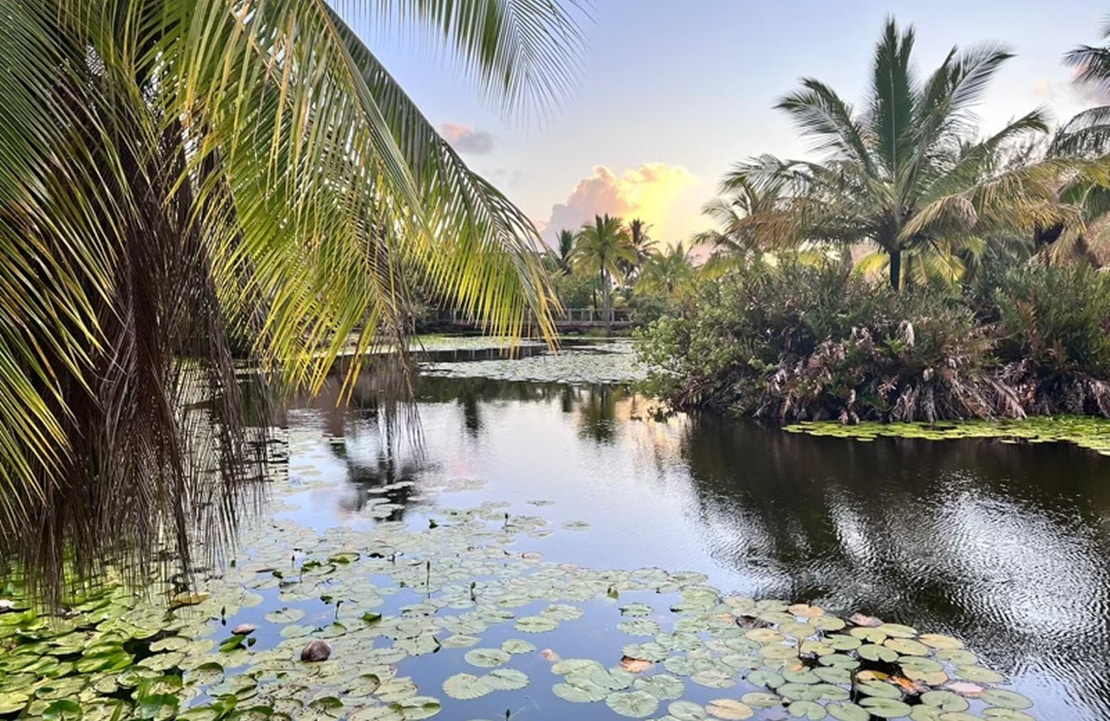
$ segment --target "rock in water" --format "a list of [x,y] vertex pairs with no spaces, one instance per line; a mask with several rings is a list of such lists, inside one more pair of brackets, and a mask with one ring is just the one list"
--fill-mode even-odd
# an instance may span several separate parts
[[256,629],[256,625],[245,623],[239,625],[232,629],[232,635],[246,636],[252,634]]
[[326,661],[330,656],[332,650],[330,645],[325,641],[317,639],[310,642],[305,646],[301,653],[301,660],[307,662],[319,662]]

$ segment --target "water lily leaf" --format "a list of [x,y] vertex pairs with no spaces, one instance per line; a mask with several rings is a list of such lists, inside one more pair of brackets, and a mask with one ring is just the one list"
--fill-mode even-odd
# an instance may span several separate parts
[[642,659],[653,662],[663,662],[669,655],[668,650],[659,644],[652,642],[641,644],[630,644],[626,645],[622,648],[622,652],[625,657],[636,659]]
[[30,697],[24,693],[12,692],[0,693],[0,714],[11,714],[23,710],[30,701]]
[[829,714],[840,721],[870,721],[871,715],[867,710],[853,703],[845,702],[830,703],[826,708]]
[[784,639],[784,635],[779,630],[768,628],[757,628],[747,631],[745,634],[746,637],[761,644],[780,644]]
[[838,634],[833,636],[827,637],[823,642],[828,646],[838,651],[850,651],[859,648],[864,642],[854,636]]
[[896,638],[890,638],[885,641],[883,645],[901,655],[912,656],[927,656],[930,652],[929,647],[916,641],[910,639]]
[[783,676],[775,672],[768,669],[760,669],[748,674],[746,680],[750,683],[759,686],[764,686],[768,688],[777,688],[786,682]]
[[881,644],[888,637],[886,633],[879,628],[863,627],[850,628],[849,634],[854,637],[863,641],[875,644]]
[[676,677],[664,674],[657,674],[651,676],[638,678],[634,681],[633,688],[648,693],[661,700],[679,699],[685,691],[685,684]]
[[705,670],[699,671],[690,676],[691,681],[700,685],[712,688],[726,688],[734,686],[736,682],[735,674],[718,668],[710,668]]
[[819,721],[827,716],[828,713],[823,706],[813,701],[803,700],[791,703],[787,708],[790,715],[796,718],[803,718],[812,721]]
[[951,691],[937,690],[933,690],[921,694],[921,699],[922,703],[930,706],[936,707],[944,711],[966,711],[969,707],[969,702],[963,697]]
[[648,693],[641,691],[633,691],[629,692],[612,692],[605,699],[607,705],[616,713],[631,718],[645,718],[651,715],[658,709],[659,699]]
[[780,659],[797,658],[798,654],[798,649],[794,647],[785,645],[774,644],[765,646],[759,648],[759,655],[768,659]]
[[903,693],[896,687],[888,683],[880,681],[864,681],[857,684],[857,688],[863,693],[872,697],[892,699],[900,699]]
[[460,673],[448,677],[443,683],[442,687],[445,694],[453,699],[468,700],[479,698],[494,691],[483,679],[468,673]]
[[658,623],[649,619],[634,619],[619,623],[617,628],[625,633],[636,636],[656,636],[660,631],[660,627]]
[[970,666],[978,664],[978,657],[973,652],[963,649],[946,649],[938,649],[935,654],[936,658],[949,662],[957,666]]
[[632,603],[620,607],[620,611],[621,615],[630,617],[647,616],[651,614],[653,610],[650,606],[640,603]]
[[439,701],[433,697],[421,696],[416,696],[394,704],[394,709],[400,712],[404,721],[420,721],[437,715],[441,710],[441,705]]
[[530,616],[521,618],[515,623],[515,628],[520,631],[528,633],[541,633],[551,631],[557,628],[559,624],[558,620],[547,616]]
[[731,699],[717,699],[709,702],[706,706],[706,711],[710,716],[727,721],[741,721],[751,718],[754,714],[754,710],[749,706],[737,700]]
[[567,701],[578,703],[590,703],[602,700],[608,696],[611,690],[599,686],[587,687],[580,685],[573,685],[566,683],[558,683],[553,686],[552,690],[555,695]]
[[940,721],[942,715],[946,713],[939,708],[933,706],[921,705],[912,706],[910,717],[913,721]]
[[868,697],[861,700],[858,704],[874,716],[885,719],[901,718],[909,715],[912,710],[911,706],[898,700],[887,698]]
[[679,721],[701,721],[707,717],[707,712],[701,705],[690,701],[681,700],[672,702],[668,707],[668,714]]
[[978,666],[957,666],[955,669],[956,675],[965,680],[980,683],[1000,683],[1006,680],[1004,676],[990,669]]
[[820,679],[813,671],[803,666],[800,668],[789,668],[783,670],[782,675],[785,680],[792,683],[807,684],[815,684],[819,683]]
[[898,638],[910,639],[918,636],[917,631],[911,627],[894,623],[885,623],[877,628],[888,636]]
[[552,673],[559,675],[566,675],[576,671],[592,668],[604,669],[600,663],[592,659],[586,659],[572,658],[557,661],[552,667]]
[[510,658],[510,654],[500,649],[486,648],[479,648],[467,652],[464,657],[467,662],[475,666],[489,668],[499,666],[507,662]]
[[495,690],[502,690],[509,691],[522,689],[528,686],[530,682],[528,675],[521,671],[514,669],[494,669],[487,675],[483,679],[486,685]]
[[1016,710],[1020,710],[1029,708],[1033,705],[1031,700],[1019,693],[1004,689],[989,689],[982,692],[980,698],[992,707],[997,707]]
[[569,530],[584,530],[590,528],[590,523],[583,521],[569,521],[562,524],[562,528]]
[[960,640],[952,637],[939,634],[921,634],[917,639],[922,643],[935,649],[958,649],[962,648],[963,644]]
[[873,662],[883,662],[892,663],[898,659],[898,653],[892,649],[874,644],[865,644],[855,651],[859,657]]
[[277,611],[267,613],[264,618],[267,622],[282,624],[294,623],[305,617],[305,611],[299,608],[284,608]]
[[742,702],[750,706],[758,708],[769,708],[781,705],[782,699],[775,694],[764,692],[750,692],[744,694],[741,698]]
[[[818,667],[813,669],[813,673],[824,682],[832,684],[849,684],[851,681],[851,671],[847,669],[839,667]],[[749,682],[752,677],[749,676]]]
[[536,646],[524,640],[510,639],[502,643],[501,650],[513,655],[531,653],[536,651]]
[[[42,718],[46,721],[76,721],[82,718],[82,711],[81,706],[71,700],[63,699],[53,701],[42,712]],[[176,701],[173,707],[176,708]]]

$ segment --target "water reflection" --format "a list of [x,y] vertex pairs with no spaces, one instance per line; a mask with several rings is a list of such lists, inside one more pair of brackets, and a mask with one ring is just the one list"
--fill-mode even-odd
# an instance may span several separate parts
[[760,596],[819,602],[841,613],[858,611],[964,638],[990,666],[1011,673],[1016,688],[1036,699],[1039,718],[1110,719],[1110,683],[1100,671],[1110,651],[1110,462],[1096,454],[1066,446],[1020,446],[988,441],[942,442],[880,440],[868,443],[793,435],[747,423],[700,416],[656,419],[648,402],[623,388],[427,377],[417,387],[425,444],[423,457],[402,452],[380,423],[381,411],[366,399],[343,411],[322,410],[334,453],[346,463],[348,483],[359,490],[350,509],[360,510],[390,488],[390,501],[410,509],[422,490],[451,477],[481,479],[487,485],[444,504],[504,500],[524,511],[526,499],[555,500],[556,520],[583,519],[594,524],[588,534],[557,534],[537,544],[548,556],[575,563],[701,569],[723,588]]

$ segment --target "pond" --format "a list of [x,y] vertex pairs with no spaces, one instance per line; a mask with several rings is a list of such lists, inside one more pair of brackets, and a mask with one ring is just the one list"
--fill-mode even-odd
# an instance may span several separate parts
[[[627,342],[572,345],[558,358],[534,346],[510,361],[478,341],[456,348],[434,347],[417,387],[420,436],[383,424],[369,388],[340,410],[328,396],[290,409],[277,435],[288,456],[265,519],[244,534],[245,548],[224,576],[209,581],[211,597],[188,599],[167,618],[141,601],[111,601],[129,609],[106,633],[157,640],[141,653],[131,640],[107,653],[104,622],[85,632],[82,618],[114,616],[116,606],[90,604],[63,630],[38,623],[22,631],[34,649],[98,674],[78,682],[47,663],[0,660],[0,673],[55,674],[33,714],[66,693],[104,694],[103,719],[126,687],[144,693],[143,718],[170,718],[179,698],[186,718],[225,718],[234,702],[244,718],[409,719],[672,719],[902,718],[925,721],[1110,719],[1110,458],[1065,444],[1021,445],[985,439],[934,442],[885,438],[868,441],[807,436],[709,416],[659,414],[657,406],[615,381],[637,375]],[[301,664],[298,653],[312,637],[329,641],[334,655],[324,664]],[[27,701],[7,684],[0,686],[0,714]],[[139,661],[120,680],[119,647]],[[85,644],[84,656],[66,656],[67,644]],[[226,704],[220,715],[200,708],[213,702]],[[252,627],[240,637],[229,631],[241,623]]]
[[[1110,649],[1110,459],[1066,444],[1018,445],[986,440],[936,442],[884,439],[873,442],[806,437],[712,416],[653,418],[653,404],[616,385],[504,380],[523,375],[540,355],[512,362],[488,358],[433,364],[437,377],[423,377],[419,391],[425,460],[396,461],[392,471],[382,461],[383,442],[375,421],[348,410],[337,427],[334,416],[307,409],[290,416],[290,426],[320,435],[290,462],[319,469],[327,481],[303,495],[298,519],[319,526],[368,523],[357,513],[375,487],[403,478],[413,483],[400,514],[418,526],[434,515],[437,504],[467,508],[492,499],[507,503],[509,514],[536,512],[529,500],[552,501],[541,511],[553,523],[585,522],[587,529],[529,541],[528,548],[550,559],[600,569],[656,567],[705,573],[710,584],[732,594],[812,603],[844,616],[858,612],[961,638],[988,666],[1006,675],[1012,687],[1033,698],[1036,718],[1110,719],[1110,681],[1103,670]],[[590,354],[584,367],[628,371],[626,354]],[[450,489],[459,479],[473,479],[475,488]]]

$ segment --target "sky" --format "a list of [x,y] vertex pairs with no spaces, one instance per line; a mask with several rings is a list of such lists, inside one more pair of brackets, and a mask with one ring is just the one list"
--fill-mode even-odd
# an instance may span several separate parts
[[1100,44],[1100,30],[1110,8],[1088,0],[932,0],[927,2],[856,0],[791,0],[775,3],[752,0],[595,0],[581,23],[587,46],[580,59],[582,69],[569,94],[542,119],[510,113],[482,99],[478,86],[432,43],[366,28],[366,41],[421,109],[473,169],[495,183],[550,239],[562,228],[576,228],[599,212],[648,221],[652,238],[670,245],[712,226],[699,209],[714,196],[719,179],[733,163],[763,152],[793,158],[813,156],[786,116],[773,108],[778,98],[795,89],[801,77],[814,77],[832,86],[849,102],[863,104],[874,45],[888,15],[917,28],[916,67],[922,75],[937,67],[953,44],[962,48],[992,42],[1001,43],[1017,55],[1000,70],[977,111],[986,133],[1037,107],[1047,108],[1058,123],[1100,101],[1071,83],[1072,70],[1061,63],[1062,54],[1079,44]]

